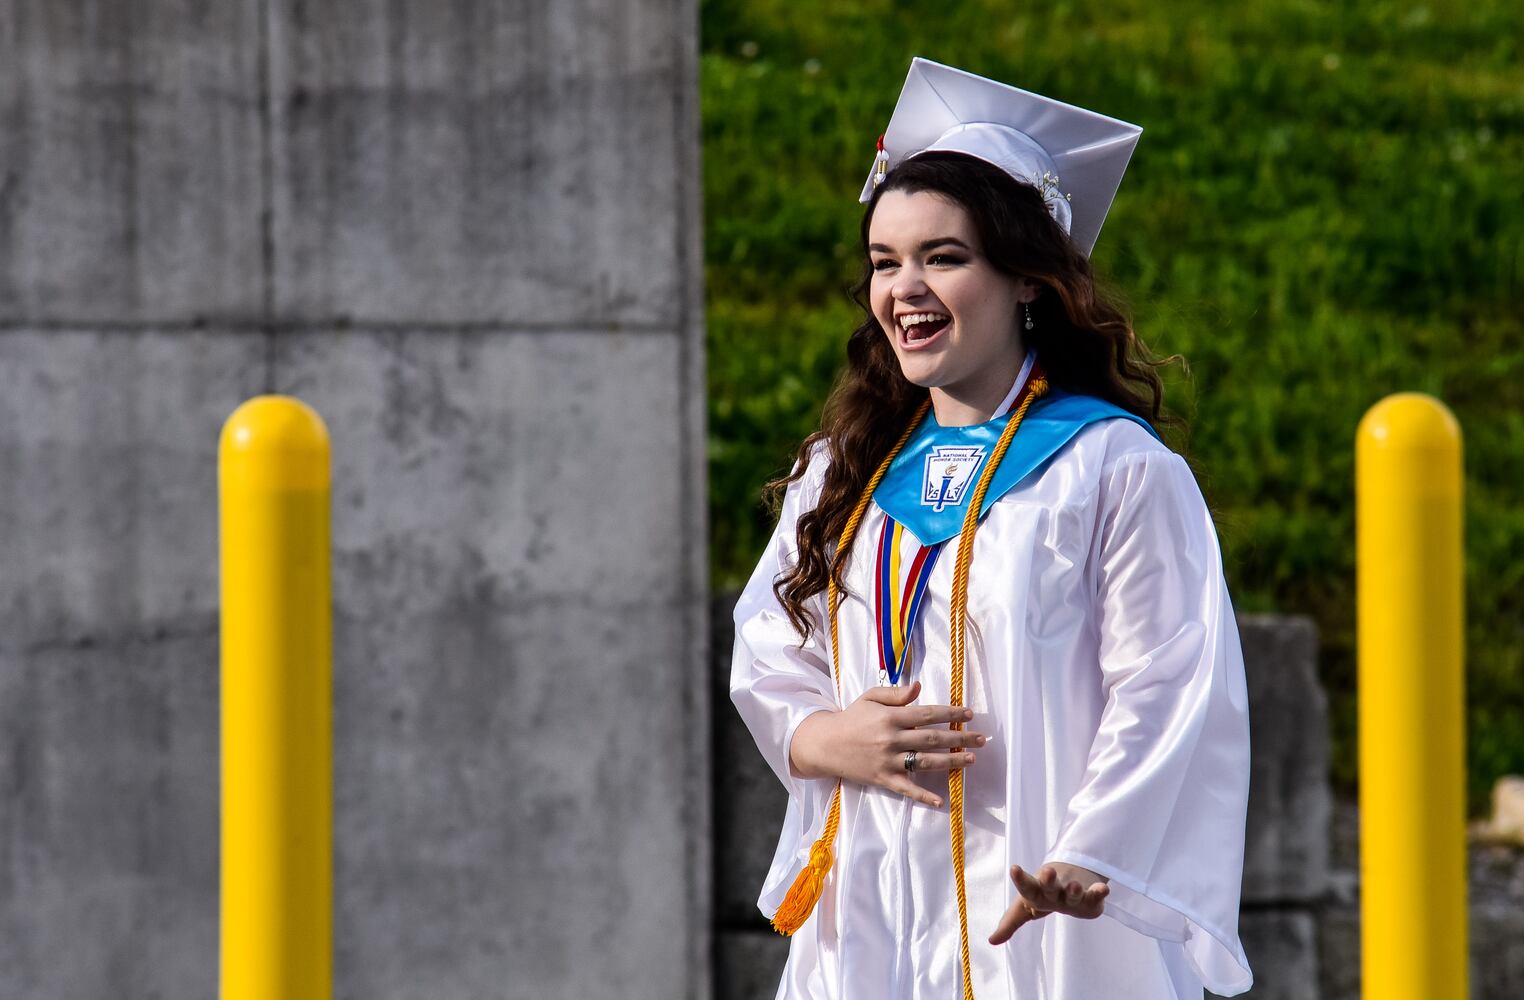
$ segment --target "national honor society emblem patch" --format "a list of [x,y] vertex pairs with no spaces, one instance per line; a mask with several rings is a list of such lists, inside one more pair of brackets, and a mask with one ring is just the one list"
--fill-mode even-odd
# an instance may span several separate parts
[[936,511],[961,504],[968,488],[986,455],[984,446],[937,446],[926,458],[921,503]]

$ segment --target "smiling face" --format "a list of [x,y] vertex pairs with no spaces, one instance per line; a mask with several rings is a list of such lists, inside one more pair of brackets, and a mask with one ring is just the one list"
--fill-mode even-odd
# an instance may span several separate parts
[[935,192],[890,190],[880,196],[869,225],[869,253],[873,271],[869,289],[870,307],[889,338],[906,379],[930,390],[938,421],[945,426],[977,423],[989,419],[1016,379],[1025,356],[1017,321],[1021,303],[1033,300],[1038,288],[1029,281],[1002,273],[983,255],[973,220],[960,204]]

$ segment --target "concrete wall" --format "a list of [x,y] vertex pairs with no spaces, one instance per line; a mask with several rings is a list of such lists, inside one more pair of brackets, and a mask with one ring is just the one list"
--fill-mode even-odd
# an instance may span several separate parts
[[0,4],[0,998],[213,997],[217,970],[218,597],[215,447],[222,420],[249,395],[298,394],[325,416],[334,442],[336,996],[353,998],[694,997],[707,995],[710,932],[701,308],[695,3],[691,0],[528,0],[450,4],[13,0]]

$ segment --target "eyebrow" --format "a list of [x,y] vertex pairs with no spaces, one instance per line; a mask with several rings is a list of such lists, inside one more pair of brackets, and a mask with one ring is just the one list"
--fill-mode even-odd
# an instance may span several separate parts
[[[971,247],[955,237],[947,236],[927,240],[921,243],[917,249],[923,253],[942,245],[953,245],[971,251]],[[868,247],[870,252],[891,253],[895,252],[885,244],[874,243]]]

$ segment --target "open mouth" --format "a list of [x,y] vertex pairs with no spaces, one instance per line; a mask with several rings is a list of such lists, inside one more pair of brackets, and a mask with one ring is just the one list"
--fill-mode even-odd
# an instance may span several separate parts
[[917,313],[900,317],[898,321],[907,345],[912,347],[926,344],[950,326],[951,318],[945,314],[935,313]]

